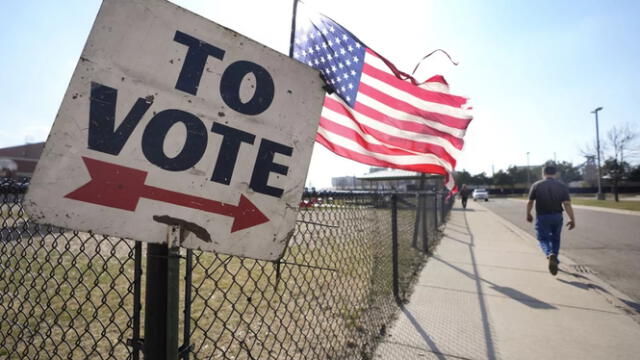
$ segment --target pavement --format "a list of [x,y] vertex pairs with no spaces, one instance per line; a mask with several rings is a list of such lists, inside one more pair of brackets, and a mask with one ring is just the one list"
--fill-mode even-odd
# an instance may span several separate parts
[[627,305],[632,300],[567,257],[561,255],[560,273],[554,277],[547,271],[547,262],[533,237],[490,211],[479,203],[470,202],[467,211],[455,207],[444,230],[444,236],[434,255],[430,258],[420,274],[409,302],[402,306],[400,313],[376,351],[375,359],[637,359],[640,353],[640,314]]

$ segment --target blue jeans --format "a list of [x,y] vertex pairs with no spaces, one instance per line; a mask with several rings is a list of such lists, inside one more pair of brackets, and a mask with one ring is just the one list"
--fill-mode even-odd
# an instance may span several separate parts
[[540,246],[547,257],[551,254],[559,255],[560,238],[563,222],[563,218],[562,213],[558,213],[554,214],[547,214],[537,215],[535,227]]

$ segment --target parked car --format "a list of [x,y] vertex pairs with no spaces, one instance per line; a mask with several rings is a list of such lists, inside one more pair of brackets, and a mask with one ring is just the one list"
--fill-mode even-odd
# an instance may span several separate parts
[[489,195],[487,190],[485,189],[474,189],[472,195],[472,197],[474,201],[481,200],[488,201],[489,199]]

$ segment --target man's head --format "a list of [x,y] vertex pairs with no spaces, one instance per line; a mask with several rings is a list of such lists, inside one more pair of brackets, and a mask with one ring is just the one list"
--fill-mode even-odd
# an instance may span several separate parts
[[546,164],[543,168],[543,176],[546,178],[550,178],[555,176],[557,172],[557,168],[556,168],[555,164]]

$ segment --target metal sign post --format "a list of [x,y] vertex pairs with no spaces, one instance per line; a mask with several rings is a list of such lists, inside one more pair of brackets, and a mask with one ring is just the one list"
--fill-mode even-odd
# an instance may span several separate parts
[[145,300],[144,356],[145,360],[157,359],[178,360],[179,306],[179,248],[181,229],[177,226],[168,227],[167,244],[148,244],[147,251],[146,293]]

